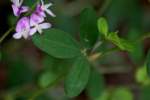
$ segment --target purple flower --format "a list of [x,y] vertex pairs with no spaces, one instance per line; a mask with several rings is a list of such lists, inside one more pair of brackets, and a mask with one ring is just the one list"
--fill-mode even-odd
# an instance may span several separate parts
[[33,35],[37,32],[39,32],[41,34],[43,29],[47,29],[51,27],[51,24],[49,23],[43,23],[44,19],[44,18],[40,16],[35,13],[33,13],[30,18],[30,26],[32,27],[29,34],[32,36]]
[[43,17],[38,15],[37,13],[33,13],[30,17],[30,26],[35,26],[33,25],[38,24],[44,21],[44,18]]
[[23,0],[10,0],[14,3],[12,5],[13,11],[15,16],[18,16],[22,13],[26,12],[30,9],[28,7],[24,6],[22,6]]
[[48,8],[52,6],[52,3],[46,4],[44,4],[43,0],[41,0],[41,4],[38,4],[36,10],[36,14],[37,12],[40,16],[45,17],[46,17],[46,16],[45,12],[49,14],[50,16],[55,17],[57,16],[49,9]]
[[16,39],[19,39],[23,37],[23,38],[27,39],[29,36],[30,29],[29,18],[28,17],[24,17],[20,19],[17,24],[16,29],[16,33],[12,36]]

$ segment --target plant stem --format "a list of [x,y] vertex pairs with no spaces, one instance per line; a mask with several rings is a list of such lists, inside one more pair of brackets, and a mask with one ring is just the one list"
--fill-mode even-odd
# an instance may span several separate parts
[[112,48],[104,52],[100,53],[100,52],[90,55],[88,58],[90,62],[96,61],[98,58],[103,57],[115,51],[119,51],[120,49],[116,47],[115,47],[113,48]]
[[55,81],[53,81],[50,85],[45,88],[40,89],[33,94],[28,100],[37,100],[35,99],[44,93],[50,88],[56,85],[56,83],[57,83],[64,77],[66,73],[64,74],[65,73],[62,74],[55,79]]
[[11,28],[6,32],[4,34],[0,39],[0,45],[6,37],[14,30],[14,27]]

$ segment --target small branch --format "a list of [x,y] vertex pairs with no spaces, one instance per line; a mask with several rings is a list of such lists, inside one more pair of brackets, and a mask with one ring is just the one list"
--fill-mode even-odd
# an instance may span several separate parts
[[14,30],[14,27],[11,28],[6,32],[4,34],[0,39],[0,45],[6,37]]

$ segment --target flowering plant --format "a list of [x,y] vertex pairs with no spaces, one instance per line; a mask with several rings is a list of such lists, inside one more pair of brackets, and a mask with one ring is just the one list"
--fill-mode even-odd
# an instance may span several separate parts
[[[115,86],[122,83],[116,83],[115,85],[116,80],[122,79],[121,75],[125,73],[126,77],[139,83],[143,86],[150,86],[150,51],[146,49],[145,58],[142,49],[143,45],[141,45],[143,41],[149,38],[150,34],[148,33],[137,36],[138,32],[136,32],[137,20],[135,25],[132,29],[125,27],[123,33],[126,33],[126,28],[132,32],[127,32],[127,37],[124,37],[124,34],[120,34],[124,25],[120,28],[114,25],[117,23],[114,21],[121,19],[126,19],[122,13],[122,18],[120,13],[114,17],[115,13],[111,14],[111,10],[116,9],[110,6],[111,0],[107,0],[101,8],[101,10],[96,12],[92,6],[87,5],[83,8],[82,6],[78,7],[83,2],[75,1],[68,6],[64,6],[62,2],[67,2],[65,1],[54,1],[57,6],[54,12],[49,8],[54,4],[47,0],[11,0],[12,10],[11,17],[15,19],[14,26],[4,33],[0,39],[1,50],[0,51],[0,60],[4,66],[8,66],[8,87],[10,90],[3,94],[0,94],[0,99],[11,100],[49,100],[50,96],[54,100],[68,100],[80,97],[85,96],[90,100],[133,100],[135,94],[131,90],[130,85],[138,86],[134,82],[129,85]],[[4,41],[10,33],[12,33],[11,37],[12,37],[11,41]],[[46,94],[49,89],[53,89],[52,93]],[[0,67],[0,82],[1,80],[1,65]],[[92,5],[96,8],[97,2]],[[130,21],[130,26],[134,25]],[[108,77],[110,73],[111,79]],[[72,7],[73,3],[75,7]],[[108,9],[108,15],[106,12]],[[131,19],[134,19],[132,15]],[[107,82],[107,77],[109,82]],[[139,66],[143,67],[138,68]],[[75,33],[77,34],[70,34]]]

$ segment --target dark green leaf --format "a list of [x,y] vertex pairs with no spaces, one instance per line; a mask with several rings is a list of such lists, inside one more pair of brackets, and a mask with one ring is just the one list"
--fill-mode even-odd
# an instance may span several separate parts
[[98,19],[98,28],[100,33],[106,36],[108,35],[108,23],[105,18],[102,17]]
[[80,94],[85,88],[87,84],[89,78],[90,70],[90,65],[87,60],[83,57],[78,57],[80,58],[77,58],[72,68],[66,78],[65,83],[65,91],[68,97],[74,97]]
[[80,55],[80,49],[78,45],[74,39],[67,33],[64,32],[60,30],[55,29],[51,29],[46,31],[45,32],[44,30],[43,35],[36,35],[33,37],[33,41],[35,45],[43,51],[57,58],[72,58],[76,56]]
[[97,40],[98,36],[98,31],[96,21],[97,23],[97,18],[96,13],[92,7],[91,7],[84,9],[80,16],[80,35],[81,41],[86,47],[90,47],[94,45]]
[[140,98],[139,100],[149,100],[150,98],[150,93],[149,95],[150,91],[150,86],[149,85],[147,86],[142,87],[141,91]]
[[90,78],[88,83],[87,90],[88,96],[90,96],[91,100],[96,100],[101,94],[104,90],[105,87],[104,82],[103,76],[95,70],[93,69],[90,75]]

